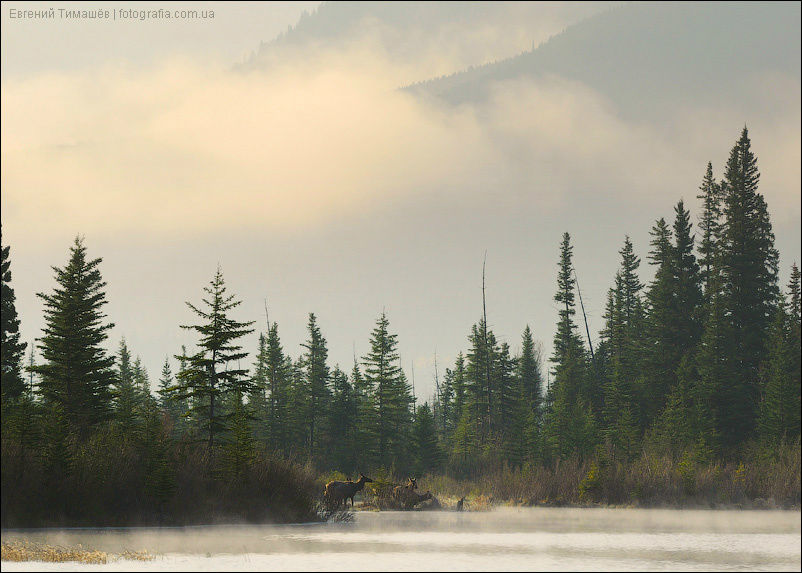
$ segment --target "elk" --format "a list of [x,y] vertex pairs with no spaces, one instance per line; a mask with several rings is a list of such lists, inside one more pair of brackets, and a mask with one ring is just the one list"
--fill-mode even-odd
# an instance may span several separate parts
[[407,492],[411,492],[415,489],[417,489],[417,482],[415,478],[408,477],[408,481],[406,485],[402,486],[396,486],[393,490],[393,498],[399,502],[404,502]]
[[353,509],[354,503],[354,497],[356,493],[364,488],[365,483],[373,482],[374,481],[360,472],[359,480],[355,482],[349,480],[345,482],[339,481],[332,481],[326,484],[324,494],[327,506],[336,510],[345,499],[347,508],[347,501],[350,497]]
[[404,505],[405,509],[412,509],[416,505],[424,501],[429,500],[434,498],[430,491],[423,494],[418,494],[411,490],[410,490],[405,494]]

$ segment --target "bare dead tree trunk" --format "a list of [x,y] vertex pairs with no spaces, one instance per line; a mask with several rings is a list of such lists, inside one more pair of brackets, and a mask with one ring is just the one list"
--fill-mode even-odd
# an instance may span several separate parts
[[583,314],[585,324],[589,347],[592,359],[594,359],[594,354],[587,318],[585,311],[577,276],[574,268],[573,270],[581,307]]

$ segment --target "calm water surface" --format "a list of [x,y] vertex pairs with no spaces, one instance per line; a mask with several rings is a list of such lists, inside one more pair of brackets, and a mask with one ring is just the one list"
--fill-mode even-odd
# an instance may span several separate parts
[[134,529],[3,531],[3,542],[20,537],[53,544],[76,545],[117,553],[126,550],[146,550],[157,555],[153,562],[119,561],[103,565],[23,563],[2,563],[2,571],[208,570],[588,570],[801,570],[801,543],[800,511],[747,511],[536,508],[501,508],[488,512],[357,512],[354,523],[283,526],[218,526],[171,529]]

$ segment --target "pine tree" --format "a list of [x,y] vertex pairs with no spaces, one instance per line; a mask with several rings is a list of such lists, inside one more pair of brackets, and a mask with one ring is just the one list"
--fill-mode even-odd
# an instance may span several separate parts
[[676,293],[675,300],[676,334],[677,354],[681,357],[697,346],[702,330],[701,322],[703,300],[702,285],[702,276],[700,272],[700,267],[693,252],[695,240],[690,221],[690,214],[684,207],[684,202],[680,201],[675,207],[674,242],[672,252],[674,259],[675,286]]
[[141,358],[138,354],[134,362],[133,371],[133,377],[136,389],[147,402],[152,396],[150,388],[150,378],[141,360]]
[[676,383],[676,370],[678,363],[676,351],[675,313],[678,309],[675,304],[677,282],[676,277],[675,258],[672,251],[672,233],[665,221],[661,217],[652,229],[652,249],[649,254],[650,263],[657,266],[654,278],[646,294],[647,310],[645,335],[647,343],[644,350],[644,383],[641,390],[640,407],[644,421],[650,421],[662,409],[666,396]]
[[257,440],[265,444],[271,441],[270,430],[271,424],[270,411],[268,399],[267,363],[267,338],[264,333],[259,333],[258,348],[253,366],[252,384],[253,388],[248,397],[248,404],[255,417],[254,430],[254,435]]
[[465,401],[462,414],[468,423],[473,425],[472,433],[479,437],[479,445],[484,445],[493,439],[493,424],[495,415],[491,408],[494,394],[496,390],[492,373],[498,350],[493,332],[487,329],[482,319],[478,324],[473,325],[469,339],[471,346],[467,354],[467,362],[465,368]]
[[437,364],[435,355],[435,382],[437,394],[435,398],[433,412],[435,416],[435,422],[440,439],[446,441],[453,430],[453,425],[452,425],[454,402],[453,373],[447,368],[441,382],[437,370]]
[[[642,362],[644,307],[639,293],[642,287],[637,275],[640,259],[634,253],[633,245],[627,235],[621,252],[621,267],[615,276],[615,286],[608,296],[605,328],[602,334],[607,346],[608,362],[605,380],[603,415],[605,438],[629,452],[633,449],[632,437],[637,434],[633,426],[641,427],[646,423],[640,408],[639,396],[645,394],[643,387],[646,383],[639,368]],[[659,231],[655,241],[665,248],[663,231]]]
[[290,376],[290,382],[288,406],[288,450],[292,454],[308,456],[308,425],[307,414],[309,406],[309,398],[303,361],[300,357],[293,362],[291,358],[287,356],[287,366]]
[[332,467],[349,474],[355,471],[358,462],[357,455],[358,450],[356,439],[357,406],[352,385],[348,380],[348,376],[337,367],[331,372],[332,390],[332,395],[326,422],[326,440],[327,446],[325,456],[328,462],[328,467]]
[[703,213],[699,226],[702,232],[702,239],[699,246],[701,273],[706,297],[710,292],[712,273],[717,264],[716,260],[720,253],[720,243],[723,190],[722,186],[715,181],[712,169],[712,164],[708,162],[707,169],[697,198],[703,201]]
[[306,421],[308,437],[307,436],[308,451],[310,459],[314,460],[318,452],[321,439],[320,425],[327,415],[328,402],[330,398],[329,380],[330,376],[329,369],[326,363],[328,353],[325,340],[317,324],[315,315],[310,312],[307,328],[309,332],[309,340],[302,345],[306,350],[302,358],[303,363],[307,398]]
[[461,419],[465,409],[466,383],[465,357],[461,351],[457,355],[453,371],[447,369],[446,376],[450,377],[450,384],[453,390],[454,397],[451,418],[451,426],[453,431]]
[[561,364],[564,360],[566,355],[576,344],[577,339],[576,328],[572,318],[575,313],[575,305],[574,290],[575,282],[573,277],[572,254],[573,248],[570,244],[570,234],[565,232],[561,243],[559,269],[557,281],[557,291],[553,300],[559,304],[559,319],[554,341],[554,353],[550,361],[555,364]]
[[422,475],[426,473],[433,473],[439,469],[443,460],[443,454],[438,439],[433,414],[427,402],[417,407],[415,418],[411,431],[411,436],[413,464],[412,470],[415,475]]
[[33,369],[40,377],[39,391],[45,403],[50,409],[57,408],[59,412],[54,417],[62,416],[66,425],[77,433],[79,439],[86,439],[97,425],[109,419],[112,409],[111,388],[115,378],[113,370],[114,358],[107,356],[101,345],[107,338],[107,331],[113,327],[113,323],[102,324],[106,317],[101,310],[106,301],[103,289],[106,285],[98,268],[103,259],[87,260],[82,238],[77,238],[70,250],[70,258],[63,270],[53,266],[57,285],[52,294],[37,293],[45,305],[45,327],[40,341],[43,363]]
[[790,371],[791,384],[794,389],[795,405],[789,426],[789,434],[791,438],[800,436],[800,413],[802,409],[801,399],[802,395],[802,335],[800,331],[801,320],[800,305],[800,271],[795,262],[792,267],[791,275],[788,287],[789,305],[789,343],[791,356]]
[[355,433],[355,445],[358,455],[355,461],[362,468],[373,468],[379,464],[378,437],[378,428],[377,407],[375,401],[374,389],[369,380],[362,375],[355,355],[351,378],[351,382],[353,390],[356,414]]
[[493,426],[496,433],[496,441],[501,447],[500,453],[507,462],[520,466],[523,458],[522,444],[519,438],[526,412],[519,407],[522,400],[520,393],[520,382],[516,376],[517,362],[510,354],[509,346],[506,342],[501,344],[492,369],[494,388],[495,420]]
[[587,361],[583,346],[572,318],[575,313],[574,285],[572,259],[572,248],[570,244],[570,235],[566,232],[561,243],[558,269],[557,291],[553,299],[559,304],[559,319],[554,340],[554,351],[550,360],[554,365],[554,379],[547,395],[547,404],[544,426],[544,440],[549,457],[565,458],[575,453],[585,454],[591,450],[595,443],[595,424],[589,400],[583,394],[587,384]]
[[24,384],[21,373],[21,364],[27,343],[21,343],[19,329],[20,322],[15,307],[15,294],[13,289],[10,285],[11,277],[9,254],[10,247],[0,245],[0,250],[2,257],[0,264],[0,304],[1,308],[0,337],[0,384],[3,408],[5,408],[7,400],[15,398],[23,394],[25,384]]
[[233,406],[227,417],[227,423],[231,430],[230,436],[225,445],[226,467],[229,475],[235,478],[242,476],[255,457],[255,448],[251,425],[254,417],[248,406],[244,401],[244,392],[252,389],[244,384],[234,386],[230,396],[233,400]]
[[763,369],[765,380],[758,424],[760,435],[766,442],[777,443],[784,440],[793,442],[800,434],[800,279],[798,267],[794,263],[788,287],[788,302],[781,298],[772,325],[768,345],[768,355]]
[[389,333],[389,322],[384,312],[382,312],[371,335],[370,351],[362,360],[365,370],[364,376],[373,393],[376,412],[376,423],[375,432],[378,438],[378,462],[387,468],[394,461],[401,463],[408,443],[406,433],[411,421],[410,407],[412,403],[411,390],[399,365],[399,358],[397,352],[397,335]]
[[158,404],[161,409],[166,412],[173,426],[174,431],[174,435],[180,435],[184,429],[184,415],[186,411],[183,404],[179,401],[172,398],[174,393],[172,389],[175,385],[175,378],[172,371],[168,357],[165,357],[161,375],[159,381],[159,388],[157,392],[159,396]]
[[696,372],[696,382],[691,391],[699,412],[699,420],[707,422],[706,431],[702,431],[702,436],[715,452],[719,452],[724,438],[721,434],[723,426],[721,422],[730,407],[729,400],[731,395],[722,389],[735,378],[735,366],[732,357],[733,336],[730,323],[726,318],[725,298],[720,286],[721,276],[714,270],[703,333],[696,354],[695,366]]
[[689,385],[691,379],[688,375],[689,360],[686,359],[678,373],[677,383],[667,398],[666,406],[652,424],[647,439],[652,445],[656,445],[664,452],[673,452],[680,451],[686,446],[692,443],[695,435],[693,421],[690,416],[693,406],[691,399],[692,394]]
[[141,409],[141,401],[136,386],[134,366],[131,362],[131,355],[124,337],[122,338],[119,347],[117,361],[117,374],[113,389],[114,418],[122,436],[131,436],[141,429],[144,420]]
[[197,325],[181,325],[182,328],[197,332],[199,336],[198,351],[190,355],[185,353],[175,357],[186,365],[177,375],[176,398],[193,400],[191,410],[197,415],[207,440],[211,463],[217,435],[228,429],[225,412],[221,411],[221,400],[225,394],[231,392],[243,395],[251,389],[250,379],[245,378],[247,370],[229,367],[230,362],[236,364],[248,355],[235,341],[253,331],[247,327],[254,322],[239,322],[229,317],[228,313],[242,302],[234,300],[236,295],[226,295],[226,288],[221,269],[219,267],[209,286],[203,288],[209,297],[202,299],[208,310],[203,310],[188,302],[186,304],[203,322]]
[[694,245],[689,215],[681,200],[675,207],[675,219],[673,231],[669,230],[664,220],[660,219],[652,231],[653,238],[650,259],[657,268],[654,279],[646,296],[648,302],[642,367],[644,384],[641,390],[641,425],[645,426],[653,420],[665,405],[667,396],[677,383],[677,373],[682,359],[697,347],[701,333],[700,321],[702,302],[699,268],[693,253]]
[[758,429],[761,436],[765,441],[776,444],[798,435],[799,405],[799,395],[791,375],[793,358],[792,354],[791,323],[783,300],[777,309],[770,333],[768,356],[765,371],[765,383],[758,421]]
[[724,192],[721,258],[722,286],[725,295],[726,315],[733,336],[730,357],[734,364],[733,377],[721,388],[720,427],[725,447],[735,446],[751,435],[755,427],[759,369],[766,356],[766,344],[779,293],[778,284],[778,254],[774,246],[774,236],[764,198],[758,191],[759,174],[746,127],[731,151],[723,181]]
[[543,388],[540,359],[540,353],[536,350],[529,325],[527,325],[523,333],[522,338],[521,356],[518,362],[518,375],[521,381],[523,397],[531,411],[540,412],[543,400],[542,394]]
[[289,451],[291,439],[289,407],[290,409],[290,396],[292,381],[292,363],[284,353],[279,335],[277,322],[273,322],[269,330],[266,352],[266,384],[269,398],[268,403],[268,432],[273,446],[284,452]]

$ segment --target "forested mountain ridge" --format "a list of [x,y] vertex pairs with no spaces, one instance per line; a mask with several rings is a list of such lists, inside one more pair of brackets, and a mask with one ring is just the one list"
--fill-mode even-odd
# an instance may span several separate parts
[[435,97],[452,104],[480,101],[488,96],[494,83],[507,80],[555,75],[587,84],[608,97],[623,114],[639,116],[672,105],[715,103],[725,89],[730,100],[747,97],[751,80],[770,77],[771,71],[800,77],[800,5],[796,3],[775,3],[768,5],[753,3],[645,3],[626,5],[597,14],[569,27],[534,49],[505,60],[407,86],[411,92]]
[[304,13],[296,24],[274,39],[263,41],[246,66],[251,69],[267,67],[293,50],[309,50],[317,52],[346,50],[358,44],[365,44],[384,53],[392,63],[416,62],[422,65],[426,60],[439,59],[453,63],[454,68],[441,70],[446,72],[508,57],[533,44],[537,45],[563,28],[617,4],[612,2],[542,3],[538,2],[343,2],[324,2],[311,13]]

